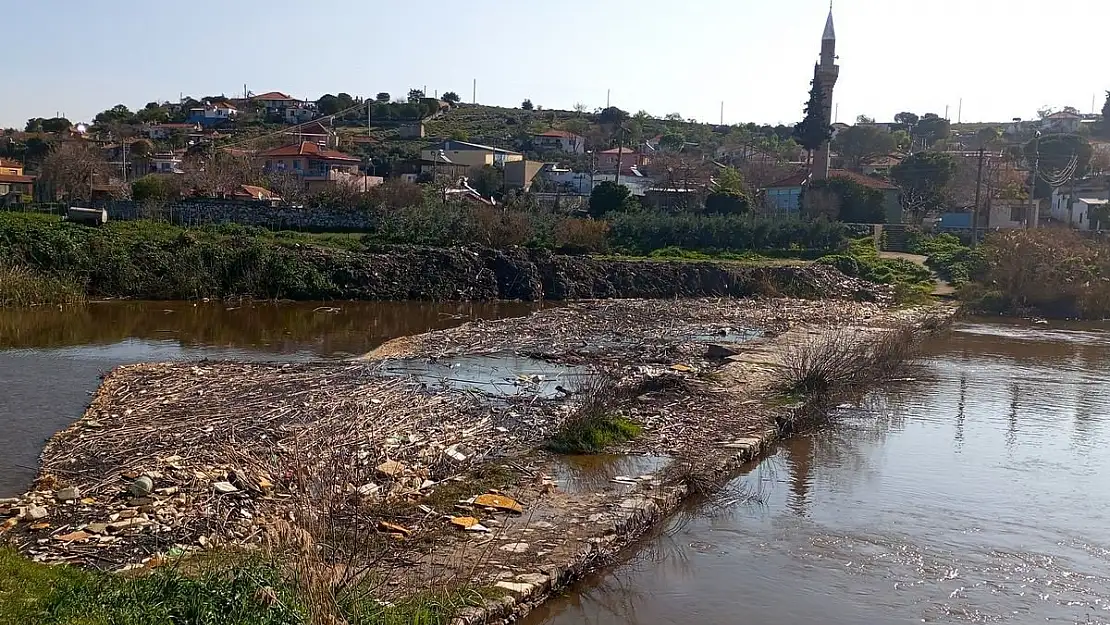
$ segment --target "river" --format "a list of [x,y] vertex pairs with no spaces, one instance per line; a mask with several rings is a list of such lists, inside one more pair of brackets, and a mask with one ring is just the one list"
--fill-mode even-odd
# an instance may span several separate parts
[[[932,341],[910,378],[873,392],[858,406],[843,408],[829,427],[784,443],[734,482],[747,500],[677,517],[663,535],[643,542],[625,561],[583,581],[527,618],[530,625],[583,623],[656,625],[686,623],[858,625],[864,623],[1110,623],[1110,348],[1110,336],[1098,325],[993,323],[962,324],[948,337]],[[67,309],[0,310],[0,426],[0,497],[22,491],[32,477],[42,441],[80,415],[101,374],[118,364],[141,361],[210,358],[293,361],[359,355],[392,337],[455,325],[471,319],[525,314],[532,306],[521,304],[254,304],[241,307],[219,304],[114,302]]]
[[1110,336],[1099,326],[978,323],[959,326],[951,337],[933,342],[910,380],[875,391],[860,406],[842,409],[832,426],[787,442],[736,480],[745,502],[676,518],[663,536],[647,541],[626,561],[585,581],[532,614],[526,623],[560,625],[573,623],[662,625],[684,623],[860,625],[866,623],[1110,623]]
[[0,498],[24,492],[36,474],[39,454],[46,439],[81,416],[102,375],[118,365],[142,362],[213,359],[287,362],[346,358],[365,353],[392,338],[460,325],[471,320],[523,315],[537,308],[536,304],[514,303],[345,302],[335,303],[280,303],[250,302],[239,305],[219,302],[101,302],[79,307],[40,307],[29,309],[0,309]]

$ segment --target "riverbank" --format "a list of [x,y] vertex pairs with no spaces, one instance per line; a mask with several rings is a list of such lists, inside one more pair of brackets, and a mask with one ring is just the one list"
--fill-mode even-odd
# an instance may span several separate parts
[[[612,557],[693,492],[712,486],[712,477],[751,457],[816,405],[781,385],[800,346],[847,335],[859,346],[878,346],[882,337],[935,323],[931,309],[893,309],[846,300],[728,300],[614,301],[572,305],[513,320],[472,324],[388,343],[361,362],[280,366],[212,363],[124,367],[109,375],[82,421],[51,439],[34,492],[9,503],[8,538],[25,554],[38,560],[112,570],[152,567],[209,549],[253,547],[277,555],[295,571],[322,570],[351,573],[354,585],[380,601],[404,602],[414,588],[479,589],[482,601],[451,604],[469,622],[521,612],[559,586]],[[593,415],[628,422],[632,440],[612,440],[608,450],[639,458],[603,468],[600,479],[584,479],[579,462],[543,450],[554,434],[599,404],[605,409]],[[294,575],[293,585],[331,596],[334,607],[343,587]],[[522,362],[542,364],[549,374],[518,376]]]
[[[29,283],[42,285],[37,295],[24,289],[4,295],[10,281],[0,285],[0,302],[63,303],[75,292],[97,298],[176,300],[243,297],[268,300],[326,301],[341,300],[403,301],[408,300],[563,300],[613,298],[656,298],[755,295],[809,297],[839,296],[840,276],[826,267],[812,267],[806,261],[757,259],[752,261],[682,260],[556,254],[550,249],[531,247],[431,247],[377,244],[359,236],[276,233],[233,225],[188,229],[155,222],[121,222],[94,229],[44,216],[0,213],[0,266],[16,268],[36,278]],[[824,243],[834,252],[842,238],[832,237]]]

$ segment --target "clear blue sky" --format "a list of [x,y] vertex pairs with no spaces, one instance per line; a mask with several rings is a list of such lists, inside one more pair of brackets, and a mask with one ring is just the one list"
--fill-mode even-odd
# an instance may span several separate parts
[[[0,71],[6,93],[0,106],[0,126],[23,126],[27,118],[62,113],[77,122],[119,102],[137,109],[150,100],[242,92],[244,83],[255,93],[276,90],[307,99],[341,91],[364,96],[387,91],[397,96],[414,87],[456,92],[469,102],[472,78],[478,81],[478,102],[517,107],[524,97],[543,107],[604,106],[609,88],[614,106],[661,116],[671,112],[715,122],[725,101],[725,122],[792,123],[800,119],[828,8],[827,0],[568,0],[553,2],[498,0],[396,2],[387,0],[191,0],[187,2],[40,0],[1,0],[8,63]],[[842,76],[835,92],[841,122],[862,113],[887,121],[898,111],[948,113],[955,122],[961,96],[964,121],[996,121],[1034,117],[1037,107],[1072,105],[1087,113],[1093,94],[1100,109],[1110,78],[1105,72],[1110,0],[836,0],[834,11]]]

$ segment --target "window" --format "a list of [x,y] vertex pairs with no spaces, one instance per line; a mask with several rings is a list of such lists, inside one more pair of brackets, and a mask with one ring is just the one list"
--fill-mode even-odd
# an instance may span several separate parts
[[1012,205],[1010,215],[1010,221],[1015,222],[1023,222],[1025,218],[1025,207],[1021,205]]
[[294,171],[295,170],[301,170],[301,163],[299,160],[294,160],[292,163]]
[[269,169],[273,167],[273,163],[272,160],[267,160],[265,164],[265,166],[268,170]]

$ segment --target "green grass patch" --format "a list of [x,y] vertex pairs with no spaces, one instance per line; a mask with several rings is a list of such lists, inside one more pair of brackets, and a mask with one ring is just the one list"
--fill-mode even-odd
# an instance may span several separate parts
[[958,237],[947,233],[920,239],[914,247],[914,252],[928,257],[925,263],[942,278],[954,286],[960,287],[972,280],[974,276],[984,270],[985,258],[982,251],[963,245]]
[[[265,560],[242,557],[207,557],[134,575],[117,575],[88,571],[68,566],[48,566],[31,561],[8,549],[0,550],[0,624],[39,625],[307,625],[318,610],[313,610],[292,574]],[[451,590],[422,591],[407,598],[386,603],[375,601],[373,589],[353,588],[339,594],[327,608],[347,623],[363,625],[447,625],[465,607],[482,605],[486,600],[499,596],[498,589],[463,587]]]
[[627,418],[609,415],[571,419],[559,429],[547,443],[546,448],[551,451],[563,454],[587,454],[600,453],[613,445],[635,439],[641,433],[642,428]]
[[935,286],[935,281],[930,270],[911,261],[898,258],[888,259],[880,258],[872,239],[868,238],[854,240],[849,244],[847,253],[822,257],[816,262],[834,267],[846,275],[863,279],[872,282],[894,286],[896,299],[902,303],[921,303],[931,293]]
[[438,483],[431,494],[420,502],[440,510],[449,511],[460,500],[496,489],[503,490],[517,483],[519,474],[506,466],[494,463],[487,463],[473,469],[464,475],[462,480],[451,480]]

